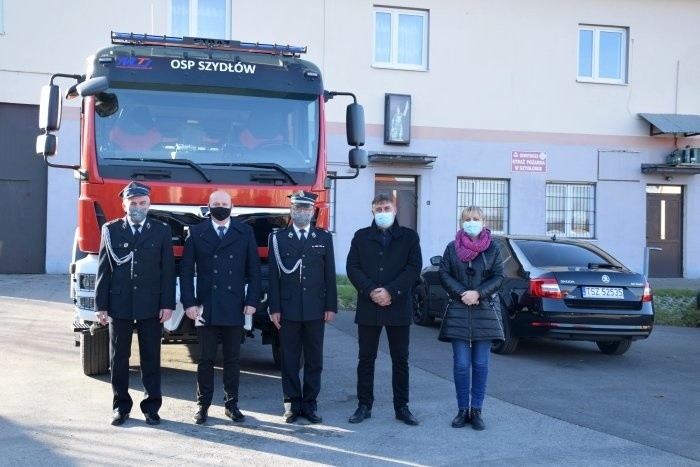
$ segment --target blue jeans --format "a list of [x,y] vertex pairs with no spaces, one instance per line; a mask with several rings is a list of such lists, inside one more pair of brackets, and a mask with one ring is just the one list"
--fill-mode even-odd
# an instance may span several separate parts
[[[482,409],[486,389],[491,345],[491,341],[471,341],[471,347],[467,340],[452,340],[454,368],[454,380],[458,405],[459,410],[471,408]],[[470,382],[471,384],[471,405],[470,402]]]

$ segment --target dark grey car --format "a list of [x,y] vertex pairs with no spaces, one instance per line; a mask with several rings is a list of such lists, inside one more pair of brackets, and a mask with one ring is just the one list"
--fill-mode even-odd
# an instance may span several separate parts
[[[630,270],[602,249],[587,241],[544,237],[506,235],[502,236],[494,235],[491,240],[499,243],[501,247],[505,278],[499,290],[506,340],[492,347],[492,352],[506,354],[515,352],[519,339],[542,337],[569,340],[594,341],[603,353],[620,355],[628,350],[632,341],[648,337],[653,327],[654,315],[651,289],[644,276]],[[431,265],[423,269],[420,281],[414,291],[414,323],[421,325],[429,325],[444,312],[448,298],[440,283],[438,269],[440,256],[431,258]]]

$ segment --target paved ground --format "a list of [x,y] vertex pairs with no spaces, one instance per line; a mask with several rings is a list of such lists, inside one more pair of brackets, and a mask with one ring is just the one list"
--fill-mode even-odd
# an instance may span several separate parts
[[[242,408],[248,419],[244,424],[234,425],[224,419],[221,405],[212,407],[210,423],[200,428],[190,423],[196,366],[189,361],[184,346],[166,346],[163,351],[164,421],[158,428],[147,427],[138,413],[122,428],[108,426],[110,390],[107,377],[88,378],[81,373],[69,325],[73,313],[66,295],[68,276],[0,276],[0,354],[3,362],[0,383],[0,463],[8,465],[135,465],[147,462],[159,465],[220,465],[241,464],[264,465],[579,465],[583,466],[612,465],[700,465],[697,459],[682,456],[555,418],[487,396],[487,431],[455,430],[448,425],[454,413],[452,380],[413,366],[411,372],[412,409],[421,422],[419,427],[408,427],[394,420],[391,406],[389,357],[383,352],[377,361],[377,399],[372,419],[356,426],[346,423],[355,406],[354,390],[356,355],[356,338],[341,328],[348,326],[349,313],[327,328],[324,380],[319,409],[325,421],[320,425],[282,423],[279,376],[272,366],[269,349],[253,341],[246,344],[241,383]],[[140,385],[136,367],[132,374],[132,394],[137,395]]]

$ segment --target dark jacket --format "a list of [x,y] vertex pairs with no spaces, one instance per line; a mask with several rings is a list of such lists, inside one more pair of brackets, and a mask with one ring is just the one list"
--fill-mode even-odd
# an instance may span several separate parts
[[[303,246],[298,238],[292,225],[286,228],[272,233],[269,240],[269,313],[281,313],[281,319],[291,321],[309,321],[323,319],[325,311],[337,312],[337,291],[333,243],[331,234],[322,229],[311,227]],[[283,267],[288,270],[293,269],[298,260],[302,260],[301,266],[288,275],[277,262],[277,256],[274,246],[274,237],[277,241],[277,252]]]
[[[498,289],[504,278],[503,265],[500,255],[500,249],[497,242],[492,241],[486,250],[478,254],[476,258],[469,262],[463,262],[458,258],[455,248],[455,241],[448,244],[441,261],[439,271],[440,281],[450,298],[442,323],[439,335],[439,341],[450,341],[454,339],[469,340],[503,340],[504,336],[499,299],[497,293]],[[478,305],[466,306],[461,300],[461,294],[468,290],[476,290],[480,297]]]
[[139,239],[136,243],[126,217],[109,222],[107,226],[113,251],[118,258],[122,258],[134,251],[133,260],[120,265],[110,258],[106,248],[104,234],[102,239],[98,257],[98,271],[96,280],[95,297],[96,311],[107,311],[110,317],[120,319],[132,319],[137,320],[158,317],[161,309],[175,309],[175,289],[176,277],[171,230],[169,226],[159,221],[147,218],[143,225]]
[[[400,226],[396,220],[389,230],[390,239],[386,247],[382,246],[381,232],[373,221],[371,226],[359,230],[355,233],[347,259],[346,270],[349,279],[357,291],[357,304],[355,322],[360,325],[393,326],[406,326],[411,324],[413,311],[412,290],[419,277],[422,265],[422,257],[418,235],[414,230]],[[377,305],[370,297],[371,290],[384,287],[391,296],[391,305],[384,307]]]
[[[225,236],[221,241],[210,220],[206,219],[201,223],[192,227],[186,240],[180,267],[180,280],[181,300],[185,308],[197,305],[203,306],[203,318],[205,325],[230,326],[244,326],[244,306],[258,307],[262,290],[260,263],[253,231],[251,227],[243,223],[231,220]],[[195,268],[196,270],[196,294],[195,291]]]

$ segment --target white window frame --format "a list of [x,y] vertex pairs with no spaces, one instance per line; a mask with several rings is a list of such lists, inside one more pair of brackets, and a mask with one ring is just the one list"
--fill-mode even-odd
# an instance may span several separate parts
[[[545,192],[545,230],[547,235],[555,235],[559,237],[594,239],[596,234],[596,185],[592,183],[560,182],[547,182]],[[548,224],[555,224],[555,218],[557,223],[562,223],[563,230],[556,230],[548,229]],[[555,196],[549,191],[555,188],[561,190],[561,195]],[[550,205],[552,199],[558,200],[555,210]],[[590,190],[590,195],[581,197],[581,192]],[[580,207],[582,201],[585,205],[585,209],[577,208],[577,200]],[[580,228],[582,223],[587,224],[588,230]],[[563,214],[563,219],[558,220]]]
[[[425,10],[404,9],[384,7],[375,7],[373,10],[372,63],[373,67],[380,68],[386,68],[417,71],[427,71],[428,67],[428,56],[429,12]],[[423,24],[422,51],[421,64],[417,65],[401,63],[398,60],[399,51],[398,50],[398,25],[399,15],[408,15],[421,17]],[[390,58],[388,62],[381,62],[376,60],[376,47],[377,13],[388,13],[391,17],[391,37]]]
[[[629,68],[628,60],[629,36],[628,28],[619,27],[584,25],[583,24],[578,26],[578,35],[577,39],[578,43],[577,80],[581,82],[589,82],[611,84],[627,84]],[[609,78],[600,76],[600,57],[601,53],[600,34],[604,32],[616,33],[621,35],[620,48],[620,78]],[[581,76],[580,64],[582,53],[580,40],[582,31],[591,31],[593,36],[592,43],[592,56],[586,58],[590,58],[592,67],[591,72],[592,76]]]
[[[510,180],[506,179],[491,179],[464,177],[457,177],[457,214],[455,218],[457,223],[457,228],[461,230],[460,217],[463,209],[470,206],[477,206],[481,208],[484,213],[484,222],[486,227],[494,234],[507,234],[509,231],[509,214]],[[502,224],[500,229],[493,220],[495,212],[500,211],[500,216]],[[499,202],[494,202],[494,198],[499,198]],[[493,190],[499,187],[503,188],[497,191]]]
[[[327,190],[327,196],[329,208],[328,207],[329,219],[329,223],[328,228],[329,232],[334,233],[336,232],[336,194],[337,196],[336,184],[337,180],[329,177],[327,180],[329,183],[329,187]],[[337,174],[337,172],[328,172],[328,176],[333,176]]]
[[[187,36],[194,37],[203,37],[199,33],[199,19],[197,13],[199,0],[188,0],[189,6],[189,19],[188,32]],[[216,37],[216,39],[231,39],[231,10],[232,12],[231,0],[225,0],[226,11],[225,18],[226,23],[225,26],[225,37]],[[169,10],[169,29],[171,36],[173,33],[173,11],[172,0],[168,2]]]

